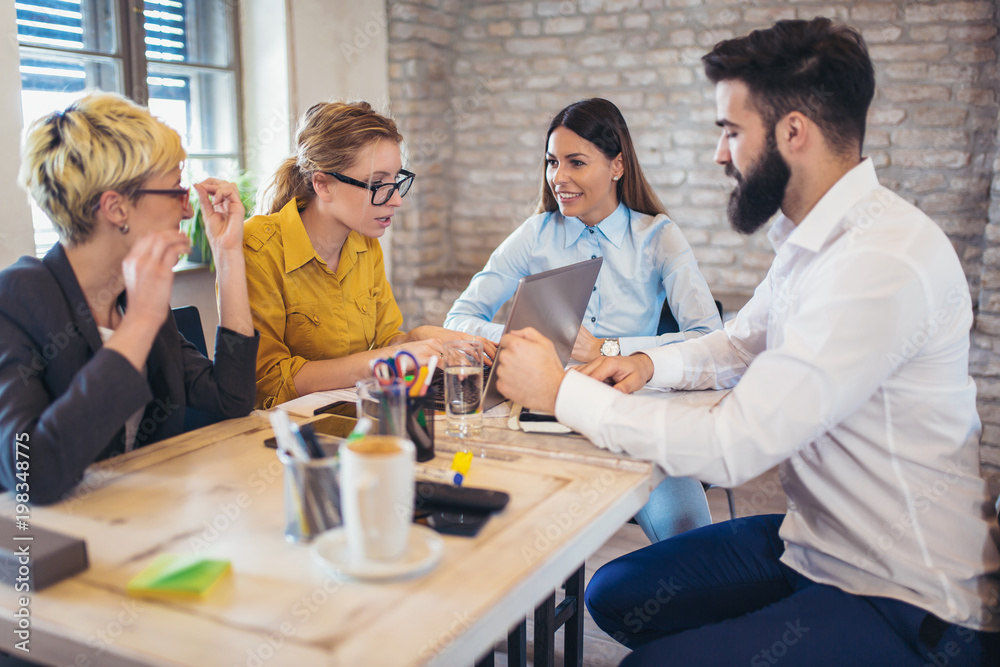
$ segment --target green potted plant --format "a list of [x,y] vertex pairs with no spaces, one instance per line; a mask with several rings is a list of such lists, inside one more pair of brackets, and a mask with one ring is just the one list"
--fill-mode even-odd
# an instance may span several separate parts
[[[187,257],[188,262],[210,264],[210,269],[214,271],[214,261],[206,232],[203,214],[196,193],[192,193],[191,204],[195,212],[194,217],[181,221],[181,229],[189,238],[191,242],[191,250]],[[237,184],[241,199],[245,209],[245,218],[249,218],[255,205],[256,187],[249,172],[244,171],[233,180]]]

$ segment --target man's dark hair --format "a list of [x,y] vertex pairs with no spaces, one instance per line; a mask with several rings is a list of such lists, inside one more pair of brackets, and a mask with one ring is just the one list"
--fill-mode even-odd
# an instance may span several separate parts
[[791,111],[798,111],[817,124],[834,150],[845,154],[860,153],[864,138],[867,112],[874,94],[875,82],[874,71],[864,40],[854,28],[835,24],[827,17],[810,20],[781,20],[771,28],[753,31],[749,35],[720,42],[702,59],[707,77],[714,83],[727,80],[741,80],[749,89],[751,102],[770,128]]

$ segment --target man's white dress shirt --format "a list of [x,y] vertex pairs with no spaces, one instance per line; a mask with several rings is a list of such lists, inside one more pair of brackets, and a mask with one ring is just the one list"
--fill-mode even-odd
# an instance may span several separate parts
[[571,370],[562,382],[557,399],[556,417],[603,447],[659,463],[671,476],[690,476],[722,486],[739,485],[778,464],[789,507],[779,533],[787,547],[781,561],[811,579],[852,593],[895,598],[925,609],[950,622],[977,629],[1000,630],[1000,533],[979,467],[980,422],[976,410],[976,388],[967,371],[972,308],[965,274],[948,238],[928,216],[879,184],[870,159],[843,175],[797,227],[782,215],[768,232],[777,256],[753,298],[724,329],[694,340],[647,351],[656,366],[651,386],[685,389],[736,388],[715,408],[693,408],[659,397],[632,397]]

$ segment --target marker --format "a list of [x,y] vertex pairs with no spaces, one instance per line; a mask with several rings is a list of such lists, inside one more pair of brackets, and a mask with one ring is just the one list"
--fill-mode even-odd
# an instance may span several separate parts
[[474,457],[473,452],[456,452],[453,458],[451,469],[463,475],[467,475]]
[[422,395],[428,374],[428,367],[421,367],[415,380],[409,390],[409,397],[417,397]]
[[358,419],[354,428],[348,436],[345,443],[350,443],[365,437],[371,429],[373,425],[373,421],[368,416],[363,416]]
[[415,469],[416,477],[425,481],[432,481],[450,483],[456,486],[461,486],[464,478],[462,474],[453,470],[445,470],[441,468],[415,464]]

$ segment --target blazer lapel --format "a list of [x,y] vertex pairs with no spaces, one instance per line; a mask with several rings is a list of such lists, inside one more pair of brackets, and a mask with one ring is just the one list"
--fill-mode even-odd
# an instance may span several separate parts
[[100,350],[103,345],[93,314],[88,305],[61,243],[56,243],[45,256],[42,261],[55,278],[67,300],[74,323],[93,352]]

